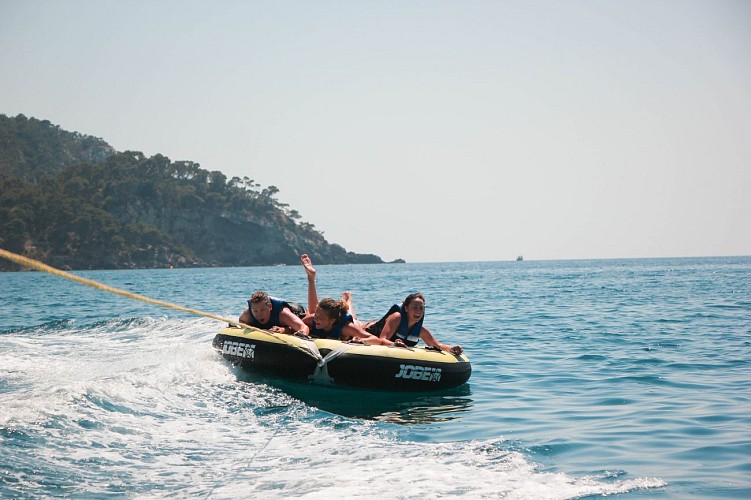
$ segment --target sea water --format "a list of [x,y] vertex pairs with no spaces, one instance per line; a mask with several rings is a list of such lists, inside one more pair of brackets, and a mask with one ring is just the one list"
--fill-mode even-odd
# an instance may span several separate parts
[[[751,498],[751,257],[728,258],[317,266],[319,298],[351,290],[359,319],[375,319],[410,292],[422,291],[427,303],[425,324],[441,342],[462,344],[474,369],[468,384],[452,390],[421,393],[396,393],[318,386],[248,375],[227,363],[210,345],[223,323],[143,303],[38,272],[0,273],[0,498],[70,497],[355,498],[452,498],[563,499],[592,497],[683,499]],[[111,286],[226,317],[237,318],[256,289],[305,304],[307,283],[301,266],[278,267],[96,271],[75,273]]]

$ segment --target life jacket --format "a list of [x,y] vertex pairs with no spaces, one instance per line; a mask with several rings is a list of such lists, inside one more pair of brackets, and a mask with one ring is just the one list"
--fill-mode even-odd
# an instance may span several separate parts
[[280,323],[280,314],[283,309],[286,308],[290,309],[295,315],[301,318],[305,316],[306,312],[304,307],[294,302],[289,302],[273,297],[268,297],[272,305],[271,313],[268,322],[262,323],[253,316],[251,304],[252,306],[250,299],[248,302],[248,308],[250,316],[250,325],[262,329],[269,329],[274,326],[286,327]]
[[314,320],[310,328],[310,336],[316,338],[327,338],[337,340],[341,339],[342,331],[343,327],[353,322],[353,316],[346,312],[340,321],[336,323],[330,332],[326,332],[323,330],[317,328]]
[[366,331],[376,336],[379,336],[384,327],[389,316],[396,312],[400,312],[400,323],[398,329],[389,340],[393,342],[397,339],[401,339],[407,346],[413,347],[419,342],[424,316],[410,328],[408,325],[408,316],[404,309],[403,305],[394,304],[384,316],[375,323],[367,327]]

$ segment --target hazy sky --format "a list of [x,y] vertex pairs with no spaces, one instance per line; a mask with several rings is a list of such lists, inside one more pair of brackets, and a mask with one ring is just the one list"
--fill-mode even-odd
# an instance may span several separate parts
[[0,0],[0,113],[48,119],[62,128],[103,138],[119,151],[133,150],[201,163],[201,167],[279,187],[278,197],[323,232],[327,239],[350,250],[412,261],[450,261],[536,259],[734,255],[751,255],[751,0],[396,1],[80,1]]

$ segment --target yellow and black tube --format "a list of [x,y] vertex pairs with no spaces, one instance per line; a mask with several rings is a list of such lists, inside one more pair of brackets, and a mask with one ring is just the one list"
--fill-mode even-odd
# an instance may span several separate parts
[[[224,328],[214,337],[213,346],[221,352],[222,356],[247,371],[296,379],[325,380],[334,384],[359,387],[400,391],[428,391],[457,387],[467,382],[471,375],[471,365],[466,355],[455,355],[422,347],[404,348],[345,343],[340,341],[328,339],[308,339],[282,334],[271,335],[263,330],[236,328]],[[322,371],[326,374],[319,378]]]

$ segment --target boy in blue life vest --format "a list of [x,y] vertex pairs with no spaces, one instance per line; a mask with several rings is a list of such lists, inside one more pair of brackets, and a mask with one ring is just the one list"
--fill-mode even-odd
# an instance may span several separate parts
[[307,314],[305,308],[297,303],[289,302],[273,297],[262,291],[256,291],[248,302],[248,307],[244,310],[239,319],[240,322],[257,328],[291,334],[296,333],[308,335],[310,330],[301,319]]

